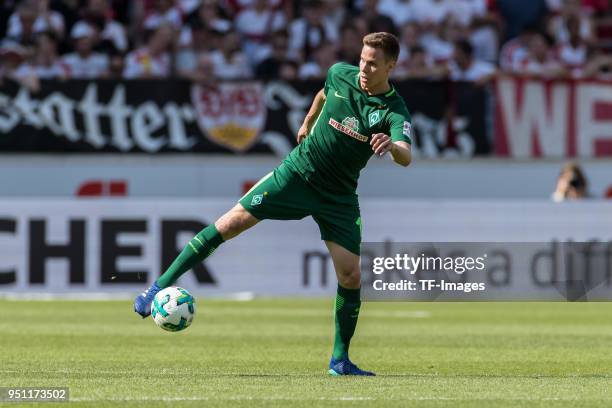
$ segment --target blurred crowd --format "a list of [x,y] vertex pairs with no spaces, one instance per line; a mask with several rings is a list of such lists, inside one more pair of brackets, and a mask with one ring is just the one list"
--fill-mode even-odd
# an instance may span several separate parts
[[4,0],[0,6],[0,75],[34,87],[40,79],[143,78],[181,77],[204,82],[219,79],[319,79],[324,77],[328,67],[339,60],[358,65],[363,34],[383,30],[396,33],[402,47],[394,79],[408,78],[465,80],[484,83],[501,71],[549,78],[572,77],[612,78],[612,0],[203,0]]

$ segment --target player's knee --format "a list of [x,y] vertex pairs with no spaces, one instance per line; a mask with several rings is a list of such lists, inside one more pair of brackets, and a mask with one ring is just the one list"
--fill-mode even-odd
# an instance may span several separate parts
[[218,219],[215,225],[217,229],[225,241],[233,238],[238,235],[243,231],[241,219],[237,214],[227,214]]
[[340,285],[345,288],[350,289],[355,289],[360,287],[361,276],[359,267],[351,266],[352,267],[342,268],[341,269],[338,274],[338,280]]
[[259,221],[243,208],[237,206],[225,214],[215,222],[215,226],[225,241],[233,238],[254,225]]

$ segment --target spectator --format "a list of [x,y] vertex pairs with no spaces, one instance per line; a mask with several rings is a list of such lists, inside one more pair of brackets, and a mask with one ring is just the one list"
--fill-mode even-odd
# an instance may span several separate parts
[[454,0],[449,8],[448,15],[451,15],[457,19],[463,26],[468,27],[474,22],[487,16],[488,12],[488,0]]
[[362,44],[362,35],[358,28],[352,23],[345,23],[340,30],[340,37],[338,55],[338,59],[353,65],[358,65],[360,60],[360,56],[363,45]]
[[411,0],[380,0],[377,7],[377,12],[386,16],[390,17],[393,21],[396,27],[401,27],[410,22],[414,21],[415,18]]
[[[30,62],[26,62],[19,67],[15,73],[16,77],[22,79],[26,78],[47,79],[66,79],[68,75],[67,67],[60,61],[57,51],[57,40],[52,32],[42,32],[37,34],[37,41],[35,49],[35,53]],[[39,88],[35,83],[34,88]]]
[[123,53],[128,50],[128,41],[125,30],[122,24],[114,20],[112,16],[113,14],[107,0],[87,0],[87,7],[85,8],[83,20],[97,29],[100,33],[100,40],[109,44],[110,51],[118,51]]
[[556,188],[552,195],[552,199],[556,202],[588,198],[588,182],[581,168],[575,163],[567,163],[562,169],[558,178]]
[[428,53],[433,59],[436,64],[445,64],[453,58],[454,42],[467,38],[467,29],[455,18],[449,15],[442,23],[437,26],[435,31],[425,33],[421,38],[421,43]]
[[485,15],[487,11],[487,0],[411,0],[409,7],[410,9],[410,20],[415,21],[423,25],[428,29],[443,22],[447,18],[452,16],[463,26],[469,26],[475,17]]
[[[192,13],[197,10],[200,6],[202,2],[202,0],[175,0],[177,3],[176,7],[178,8],[183,17],[188,15]],[[214,1],[215,5],[218,2]],[[127,0],[123,0],[121,1],[125,1]]]
[[279,77],[282,64],[288,59],[288,34],[286,30],[280,30],[273,34],[270,42],[271,46],[268,56],[255,67],[255,76],[260,79],[270,80]]
[[154,30],[158,28],[162,25],[168,25],[177,30],[181,28],[182,22],[182,15],[180,10],[176,5],[174,0],[155,0],[155,8],[148,13],[144,19],[143,26],[145,30]]
[[[240,12],[253,6],[257,0],[224,0],[222,3],[231,16],[236,17]],[[286,0],[267,0],[266,5],[275,10],[280,10],[290,8],[287,6],[291,6],[290,2]]]
[[210,56],[214,66],[214,73],[217,78],[226,79],[247,79],[253,76],[245,54],[241,51],[240,44],[240,36],[236,31],[231,31],[223,36],[221,49],[211,52]]
[[580,21],[577,16],[569,16],[566,22],[569,36],[568,40],[563,42],[559,45],[557,50],[559,59],[568,71],[572,72],[574,76],[581,76],[581,73],[586,63],[589,52],[589,48],[586,42],[580,33]]
[[285,81],[292,81],[298,79],[298,73],[299,67],[298,63],[292,60],[287,60],[280,66],[280,78]]
[[197,68],[199,58],[200,54],[209,53],[219,47],[221,35],[214,31],[210,30],[203,24],[201,20],[196,19],[188,29],[188,40],[185,35],[185,30],[181,35],[181,45],[176,54],[176,71],[179,76],[187,77],[191,77]]
[[30,8],[30,5],[26,2],[20,2],[16,12],[12,13],[8,20],[8,26],[6,36],[7,38],[20,43],[25,46],[34,46],[36,42],[35,33],[35,23],[37,19],[36,9]]
[[409,61],[411,57],[411,50],[418,45],[421,49],[420,42],[420,28],[418,23],[413,22],[405,24],[401,27],[401,31],[399,39],[400,49],[396,68],[394,70],[392,75],[399,78],[403,76],[403,71],[404,67]]
[[[246,72],[256,71],[259,78],[269,78],[286,73],[288,78],[298,74],[310,76],[317,71],[319,57],[314,57],[323,44],[335,44],[339,58],[355,65],[359,63],[362,36],[371,31],[392,31],[401,26],[401,52],[394,78],[435,78],[452,58],[451,67],[458,66],[453,45],[459,40],[470,40],[473,62],[498,60],[502,70],[555,78],[569,72],[575,77],[611,77],[609,57],[594,48],[595,31],[598,39],[604,38],[611,25],[606,26],[609,0],[307,0],[303,2],[291,2],[287,0],[72,0],[5,0],[0,2],[0,32],[23,45],[33,47],[39,42],[36,33],[52,33],[60,53],[73,51],[59,61],[69,67],[71,76],[88,78],[126,73],[138,66],[144,70],[135,76],[158,76],[152,70],[175,72],[181,76],[191,78],[197,69],[200,54],[213,52],[215,66],[237,66],[225,57],[227,51],[235,60],[237,51],[228,51],[222,37],[234,26],[243,37],[241,45],[249,61],[237,76],[244,77]],[[125,61],[124,56],[138,43],[140,52],[151,45],[138,36],[127,39],[126,30],[139,34],[138,28],[155,28],[163,25],[181,29],[175,60],[148,62]],[[540,40],[531,41],[534,35],[528,24],[540,24],[548,17],[547,31],[557,40],[543,48]],[[522,34],[505,43],[498,59],[500,27],[507,27],[506,35],[511,37],[520,29]],[[84,23],[91,26],[95,34],[91,36],[83,34]],[[308,65],[301,69],[288,61],[287,57]],[[108,60],[106,71],[100,69],[102,59]],[[277,40],[279,28],[289,33]],[[29,61],[22,66],[33,68],[35,60]],[[7,56],[14,61],[18,55],[11,51]],[[547,5],[556,14],[545,15]],[[599,42],[598,47],[608,47],[609,43]],[[72,37],[73,32],[81,32],[79,38]],[[59,41],[70,33],[68,41]],[[288,42],[288,56],[283,50]]]
[[81,17],[81,7],[83,2],[80,0],[50,0],[50,8],[61,15],[63,19],[64,23],[65,31],[64,36],[69,33],[71,29],[74,25]]
[[495,5],[496,9],[503,18],[505,22],[505,41],[516,37],[526,26],[541,26],[547,12],[547,8],[545,0],[496,0]]
[[323,43],[315,50],[312,61],[306,63],[301,66],[298,72],[298,77],[301,79],[321,79],[325,78],[328,70],[333,64],[337,62],[337,54],[335,45],[331,43]]
[[483,14],[476,14],[472,19],[470,25],[469,39],[474,48],[474,58],[497,64],[500,45],[500,29],[499,31],[500,22],[499,18],[494,14],[485,10]]
[[465,81],[474,82],[478,84],[483,84],[494,78],[496,71],[496,67],[492,64],[488,62],[474,59],[473,47],[468,40],[460,40],[455,43],[454,48],[454,57],[449,66],[450,79],[457,81]]
[[147,45],[129,53],[126,58],[123,76],[128,79],[137,78],[161,78],[169,76],[171,71],[169,50],[173,40],[174,30],[169,26],[165,25],[160,27],[150,35]]
[[609,81],[612,80],[612,55],[602,54],[594,54],[585,65],[583,70],[580,73],[581,76],[585,78],[592,78]]
[[554,78],[563,76],[565,72],[564,68],[551,50],[552,39],[544,34],[534,34],[530,39],[527,57],[520,63],[517,72],[524,75],[534,76],[546,78]]
[[13,13],[18,0],[5,0],[0,3],[0,38],[6,38],[8,20]]
[[557,14],[561,11],[561,9],[565,0],[546,0],[546,5],[550,13]]
[[125,57],[126,57],[123,53],[119,52],[114,52],[109,55],[109,78],[114,79],[119,79],[123,78],[123,74],[125,66]]
[[412,13],[414,17],[414,20],[423,26],[428,30],[444,21],[450,13],[453,5],[451,0],[412,0],[411,3]]
[[397,68],[398,73],[396,77],[398,79],[421,79],[432,80],[442,78],[446,71],[444,67],[440,65],[435,65],[433,61],[422,46],[417,44],[412,46],[408,51],[410,57],[405,60],[399,70]]
[[444,64],[436,64],[431,56],[421,44],[421,38],[420,25],[414,21],[406,24],[402,27],[400,41],[400,53],[398,59],[397,65],[392,74],[394,79],[437,79],[442,77],[446,70]]
[[35,34],[42,32],[49,32],[53,34],[55,38],[61,39],[64,34],[64,19],[61,14],[49,9],[49,0],[22,0],[19,4],[17,12],[13,13],[9,19],[8,23],[7,36],[21,41],[28,35],[30,30]]
[[360,38],[362,38],[369,33],[368,28],[368,23],[364,16],[358,15],[354,15],[356,16],[351,17],[349,21],[351,25],[355,26],[358,31],[360,34]]
[[587,14],[592,16],[597,15],[603,15],[607,13],[609,14],[612,10],[612,5],[609,0],[582,0],[581,4],[582,8]]
[[10,77],[23,61],[26,59],[27,51],[24,47],[14,41],[5,39],[0,44],[0,77]]
[[561,9],[561,13],[551,18],[548,24],[548,33],[559,43],[568,43],[571,34],[569,24],[577,24],[577,28],[573,28],[574,32],[577,32],[581,39],[588,43],[592,43],[594,39],[592,22],[589,16],[582,10],[580,0],[565,0]]
[[334,41],[338,41],[337,35],[338,35],[336,27],[341,27],[346,18],[348,14],[346,5],[344,0],[324,0],[324,20],[325,18],[324,26],[329,26],[334,27],[333,33],[331,32],[327,34],[336,34],[336,37],[331,39]]
[[[232,27],[231,22],[221,17],[218,12],[218,8],[214,0],[204,0],[200,6],[187,18],[187,24],[180,30],[179,45],[183,47],[188,47],[197,46],[194,37],[193,31],[223,33],[229,31]],[[220,44],[209,42],[217,39],[212,37],[204,40],[208,43],[202,46],[209,48],[218,48]],[[199,33],[201,39],[203,39]]]
[[283,14],[279,11],[269,6],[267,0],[253,0],[253,4],[239,12],[236,17],[234,22],[236,28],[243,38],[243,47],[249,62],[252,64],[258,63],[257,58],[263,54],[262,49],[265,49],[269,33],[282,29],[286,26],[286,21]]
[[229,31],[232,27],[232,23],[228,20],[221,16],[219,7],[216,0],[202,0],[201,4],[194,15],[192,17],[190,23],[192,24],[196,21],[217,32],[224,33]]
[[334,27],[330,24],[328,20],[323,19],[323,3],[319,0],[308,0],[303,3],[303,17],[293,21],[289,28],[289,46],[291,58],[301,61],[306,61],[310,59],[314,50],[324,43],[330,41],[336,36]]
[[28,55],[28,50],[18,43],[11,40],[4,40],[0,45],[0,86],[5,78],[7,79],[15,81],[33,91],[36,91],[38,87],[38,80],[33,71],[26,72],[22,71],[18,75],[17,71]]
[[109,56],[101,53],[93,52],[94,43],[96,35],[95,29],[88,24],[83,22],[79,22],[73,26],[71,33],[71,37],[74,43],[75,52],[66,55],[62,58],[63,62],[67,69],[69,77],[79,79],[91,79],[105,77],[109,74]]
[[397,30],[393,20],[389,16],[379,13],[378,9],[379,7],[379,0],[363,0],[363,7],[361,13],[365,18],[367,22],[369,32],[389,32],[397,36]]
[[215,70],[214,63],[212,59],[208,53],[202,53],[198,56],[196,68],[190,78],[191,79],[201,85],[210,86],[214,86],[216,83],[216,79],[214,71]]
[[525,26],[518,36],[506,42],[502,47],[500,53],[500,59],[499,63],[502,70],[508,72],[517,72],[520,68],[521,63],[528,57],[529,44],[533,36],[537,34],[537,28],[534,26]]

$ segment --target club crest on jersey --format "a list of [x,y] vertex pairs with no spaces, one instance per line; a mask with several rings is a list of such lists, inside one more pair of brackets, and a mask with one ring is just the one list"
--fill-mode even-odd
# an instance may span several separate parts
[[263,198],[263,194],[257,194],[259,195],[255,195],[252,197],[251,206],[261,205]]
[[369,126],[371,127],[377,124],[381,119],[381,115],[380,111],[377,110],[369,114]]

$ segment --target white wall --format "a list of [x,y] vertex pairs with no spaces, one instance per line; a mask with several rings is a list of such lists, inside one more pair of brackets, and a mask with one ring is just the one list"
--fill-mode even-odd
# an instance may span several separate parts
[[[264,156],[256,157],[192,155],[152,155],[28,155],[6,154],[0,156],[0,197],[29,196],[45,196],[62,197],[73,196],[81,182],[96,179],[127,179],[129,195],[133,197],[240,197],[244,181],[255,181],[280,163],[280,158]],[[524,161],[491,159],[466,160],[416,160],[408,169],[395,165],[386,158],[381,159],[373,158],[361,174],[359,193],[361,197],[454,198],[549,198],[563,161],[557,160]],[[592,194],[599,198],[612,182],[612,160],[590,160],[582,163],[591,185]]]

